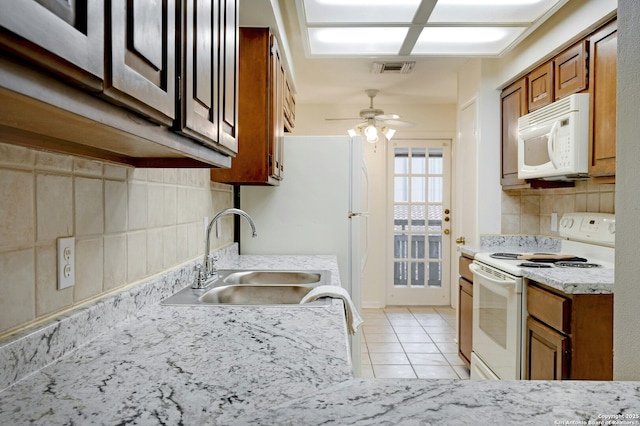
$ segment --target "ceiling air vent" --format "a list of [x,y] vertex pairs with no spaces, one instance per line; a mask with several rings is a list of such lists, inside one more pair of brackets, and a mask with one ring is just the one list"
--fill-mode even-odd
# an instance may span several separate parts
[[408,62],[373,62],[371,70],[371,73],[378,74],[409,74],[413,69],[415,65],[416,61],[410,61]]

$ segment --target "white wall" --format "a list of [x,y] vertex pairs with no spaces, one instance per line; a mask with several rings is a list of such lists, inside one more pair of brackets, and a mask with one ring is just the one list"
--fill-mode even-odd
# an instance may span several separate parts
[[638,71],[640,67],[640,3],[636,0],[619,0],[618,33],[617,125],[616,216],[617,231],[616,236],[616,248],[614,312],[614,380],[640,380],[640,369],[637,356],[640,352],[640,311],[637,306],[640,299],[640,286],[638,282],[637,254],[640,237],[640,195],[638,190],[640,147],[638,136],[640,132],[640,86],[638,82]]

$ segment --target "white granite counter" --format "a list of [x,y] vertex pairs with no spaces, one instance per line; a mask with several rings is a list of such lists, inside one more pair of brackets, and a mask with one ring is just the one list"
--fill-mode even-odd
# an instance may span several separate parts
[[[522,268],[523,277],[536,281],[568,294],[612,294],[614,290],[614,268],[607,267],[584,269],[573,268],[569,269],[563,268]],[[560,240],[549,237],[493,235],[489,236],[482,236],[480,246],[459,246],[458,251],[472,257],[479,253],[492,253],[498,251],[508,253],[528,253],[539,252],[554,253],[560,251]]]
[[[0,394],[0,425],[122,424],[301,425],[329,424],[388,425],[461,424],[564,424],[559,422],[584,422],[611,419],[637,422],[640,411],[640,382],[503,382],[428,380],[354,380],[350,366],[342,301],[336,301],[329,307],[276,308],[262,307],[191,307],[159,306],[158,301],[182,287],[190,272],[177,271],[61,318],[37,331],[25,332],[10,341],[0,342],[0,365],[4,387]],[[331,269],[333,282],[340,283],[334,256],[248,256],[223,258],[220,268]],[[85,335],[88,341],[70,342],[70,336]],[[47,359],[49,353],[63,353],[61,359]]]

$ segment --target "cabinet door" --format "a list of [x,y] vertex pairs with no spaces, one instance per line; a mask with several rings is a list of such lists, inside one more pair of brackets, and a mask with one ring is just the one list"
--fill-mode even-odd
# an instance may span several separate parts
[[271,86],[271,109],[272,119],[271,123],[273,136],[271,142],[270,154],[271,176],[279,180],[283,179],[284,135],[284,90],[285,72],[284,65],[281,59],[277,42],[273,34],[271,37],[271,67],[272,69],[271,74],[275,80]]
[[23,0],[19,1],[0,1],[0,8],[0,47],[39,65],[47,70],[92,90],[101,91],[104,77],[104,26],[105,14],[102,2],[79,0],[72,2],[64,0]]
[[528,108],[529,112],[552,103],[554,99],[554,86],[553,81],[554,65],[552,60],[534,70],[527,76],[528,84]]
[[175,0],[111,0],[111,26],[108,36],[110,47],[108,78],[106,82],[105,95],[117,103],[121,104],[161,124],[172,125],[175,117],[175,69],[176,37]]
[[216,3],[206,0],[186,0],[183,4],[182,31],[183,69],[180,77],[181,83],[180,126],[179,131],[206,144],[216,146],[218,139],[218,110],[217,105],[218,93],[218,47],[219,43],[218,22],[219,10]]
[[459,347],[459,354],[464,361],[468,364],[470,364],[470,360],[472,348],[472,328],[473,306],[473,285],[462,277],[459,280],[459,333],[458,337]]
[[569,338],[540,322],[529,317],[527,318],[526,339],[526,356],[525,379],[534,380],[560,380],[569,378]]
[[594,177],[615,176],[616,150],[616,89],[617,67],[617,27],[615,23],[606,27],[591,37],[590,80],[590,94],[591,111],[590,124],[591,128],[590,135],[590,159],[589,175]]
[[238,130],[237,126],[238,120],[238,68],[239,42],[238,19],[239,8],[238,0],[221,0],[220,5],[220,70],[219,91],[220,95],[219,110],[219,143],[234,152],[238,152]]
[[523,78],[503,90],[501,96],[501,119],[502,133],[501,137],[502,155],[501,185],[506,186],[524,186],[526,182],[517,178],[518,167],[517,152],[518,139],[517,126],[518,118],[527,113],[527,92],[526,79]]
[[579,92],[587,88],[587,45],[586,41],[582,41],[558,55],[554,60],[555,66],[555,99],[559,99],[574,93]]

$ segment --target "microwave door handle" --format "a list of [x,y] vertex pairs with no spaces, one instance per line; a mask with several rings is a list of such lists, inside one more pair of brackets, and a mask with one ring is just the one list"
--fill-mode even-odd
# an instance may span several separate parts
[[548,155],[552,164],[555,169],[558,169],[558,167],[555,156],[555,152],[554,150],[559,126],[560,122],[559,121],[555,121],[549,133],[547,144]]

